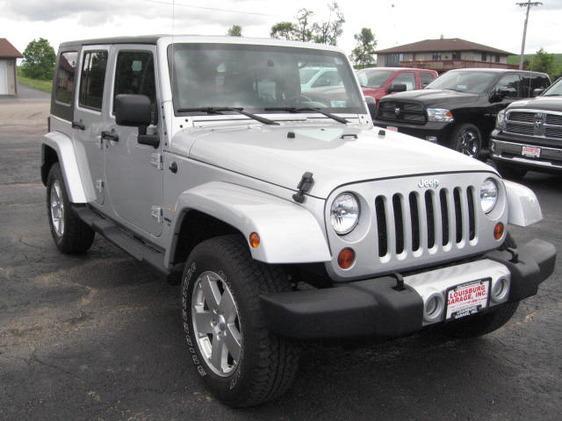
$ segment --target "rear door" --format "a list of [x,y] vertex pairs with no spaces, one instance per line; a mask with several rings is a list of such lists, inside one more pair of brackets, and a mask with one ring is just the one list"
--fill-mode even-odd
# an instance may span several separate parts
[[116,125],[114,113],[114,100],[118,94],[137,94],[149,96],[153,110],[153,124],[146,129],[149,134],[161,134],[157,122],[157,93],[155,55],[156,47],[149,45],[115,45],[111,53],[112,71],[110,97],[108,102],[109,116],[105,129],[118,137],[117,141],[108,140],[105,157],[105,171],[107,183],[107,192],[114,217],[120,222],[132,229],[158,237],[162,231],[161,207],[163,190],[162,162],[161,157],[163,142],[156,148],[138,143],[138,128]]

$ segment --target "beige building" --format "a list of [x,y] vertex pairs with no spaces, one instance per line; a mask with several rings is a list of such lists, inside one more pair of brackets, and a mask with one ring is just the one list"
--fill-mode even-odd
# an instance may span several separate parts
[[475,67],[488,68],[513,68],[517,66],[507,65],[507,56],[513,53],[458,38],[430,39],[377,51],[377,65],[383,67],[412,67],[432,69],[441,73],[451,69]]
[[17,93],[16,59],[22,58],[22,54],[5,38],[0,38],[0,95],[16,95]]

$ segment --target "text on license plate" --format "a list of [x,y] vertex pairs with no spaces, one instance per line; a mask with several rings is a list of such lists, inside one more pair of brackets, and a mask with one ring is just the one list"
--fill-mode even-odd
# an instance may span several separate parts
[[491,279],[487,278],[458,285],[447,290],[447,298],[446,319],[457,319],[477,313],[488,306],[489,300],[488,301]]
[[534,158],[539,158],[541,154],[541,150],[540,147],[527,146],[523,146],[521,154],[524,156]]
[[388,126],[385,128],[389,131],[398,132],[398,128],[394,126]]

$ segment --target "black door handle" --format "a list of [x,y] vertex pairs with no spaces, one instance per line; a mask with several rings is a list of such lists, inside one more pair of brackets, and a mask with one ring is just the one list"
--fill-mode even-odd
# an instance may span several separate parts
[[71,125],[72,127],[80,130],[85,130],[85,126],[82,122],[78,121],[73,121]]
[[102,131],[101,133],[101,137],[102,139],[106,139],[112,141],[117,142],[119,141],[119,137],[115,132],[111,131]]

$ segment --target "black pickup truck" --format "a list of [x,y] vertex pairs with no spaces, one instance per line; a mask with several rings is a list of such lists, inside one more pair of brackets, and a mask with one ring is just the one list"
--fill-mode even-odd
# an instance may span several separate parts
[[398,93],[384,97],[379,103],[374,121],[375,125],[398,131],[449,147],[467,155],[478,158],[483,150],[489,147],[489,136],[494,128],[497,114],[512,102],[524,98],[532,97],[550,85],[550,80],[547,74],[534,72],[502,69],[459,69],[447,72],[431,83],[425,89]]
[[514,102],[507,108],[498,114],[496,129],[492,132],[491,141],[491,147],[492,157],[503,176],[509,178],[522,178],[529,169],[548,172],[562,172],[562,78],[560,78],[548,89],[536,98]]

